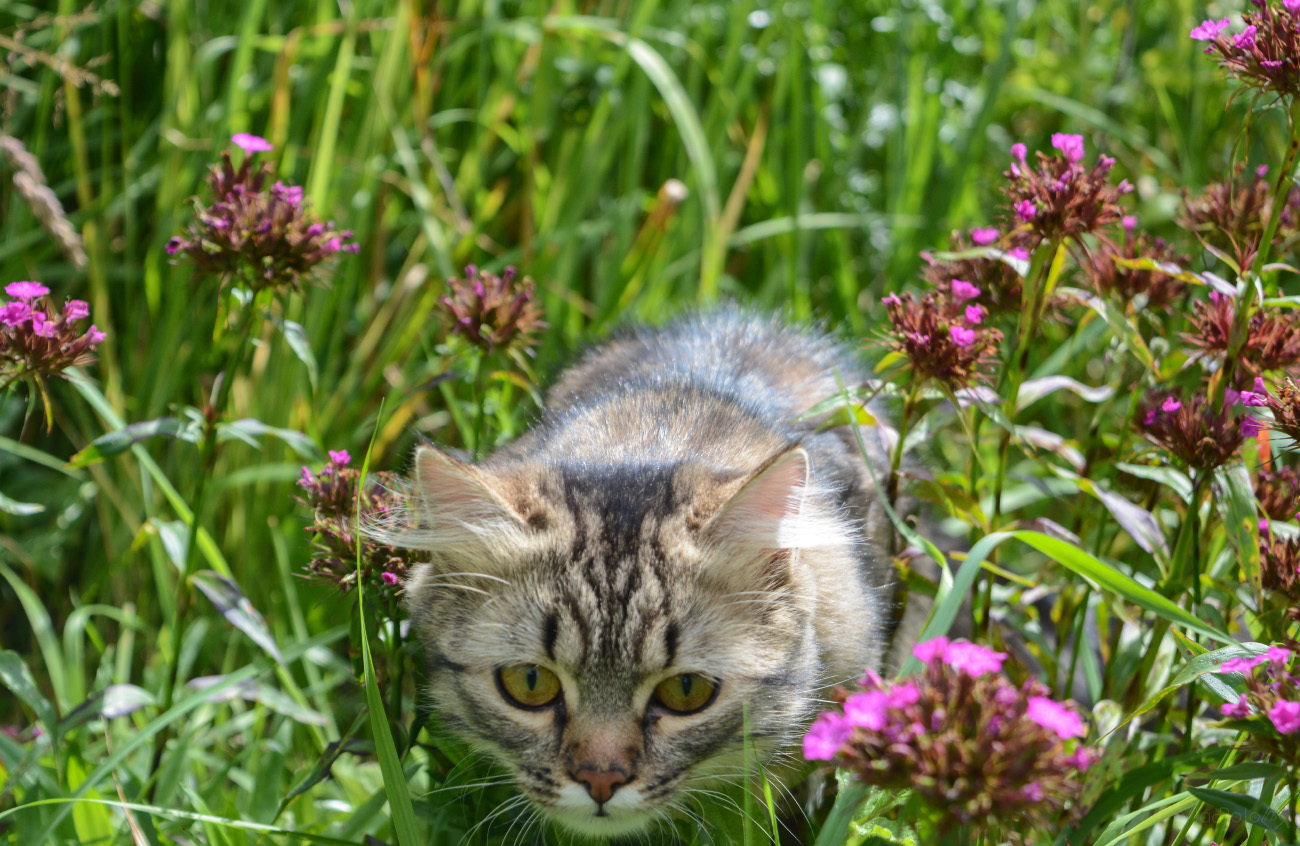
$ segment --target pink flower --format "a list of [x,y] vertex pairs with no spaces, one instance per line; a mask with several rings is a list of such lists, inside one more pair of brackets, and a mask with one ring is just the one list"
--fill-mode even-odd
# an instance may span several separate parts
[[1008,250],[1007,255],[1011,258],[1023,261],[1026,261],[1031,257],[1026,249],[1019,247]]
[[1029,200],[1023,200],[1015,205],[1015,210],[1016,214],[1022,221],[1029,222],[1033,221],[1037,215],[1037,209],[1033,202]]
[[64,306],[64,318],[69,321],[83,319],[89,316],[89,308],[86,302],[78,300],[71,300]]
[[1051,138],[1051,145],[1062,153],[1066,160],[1072,163],[1077,162],[1084,157],[1084,142],[1081,135],[1054,133]]
[[1072,755],[1067,757],[1067,763],[1079,771],[1084,773],[1094,762],[1094,757],[1092,751],[1087,748],[1081,746]]
[[396,586],[401,584],[401,579],[395,574],[391,572],[385,571],[381,573],[381,578],[385,585]]
[[871,731],[881,731],[888,721],[889,696],[882,690],[851,694],[844,702],[844,715],[852,726],[865,728]]
[[1233,658],[1224,662],[1216,672],[1223,673],[1234,672],[1246,674],[1250,674],[1253,668],[1263,663],[1268,660],[1265,656],[1259,655],[1254,656]]
[[1250,25],[1241,33],[1233,37],[1233,46],[1240,50],[1252,50],[1255,46],[1255,35],[1258,28],[1254,25]]
[[1123,228],[1126,232],[1131,233],[1135,230],[1137,223],[1137,218],[1132,215],[1127,215],[1122,218],[1121,223]]
[[888,707],[895,708],[903,708],[915,704],[920,701],[921,696],[918,688],[914,682],[910,681],[896,685],[886,693]]
[[988,673],[996,673],[1001,671],[1003,663],[1007,657],[1007,653],[998,652],[978,644],[962,641],[950,643],[944,653],[943,660],[948,664],[973,676],[979,676]]
[[308,467],[302,465],[300,478],[297,483],[298,486],[305,488],[310,488],[315,482],[314,476]]
[[15,301],[6,304],[0,308],[0,324],[11,326],[17,326],[31,318],[32,312],[30,306],[23,302]]
[[968,305],[965,310],[965,316],[967,321],[973,324],[981,324],[986,312],[983,307],[979,305]]
[[1084,736],[1087,732],[1086,726],[1078,715],[1064,705],[1046,697],[1030,696],[1025,717],[1036,723],[1055,732],[1061,739],[1067,739]]
[[1282,5],[1285,10],[1293,16],[1300,14],[1300,0],[1282,0]]
[[1268,402],[1267,397],[1251,391],[1242,391],[1239,395],[1239,400],[1242,405],[1249,407],[1268,407]]
[[890,294],[882,298],[881,303],[888,305],[901,306],[901,300],[896,293],[890,293]]
[[1281,672],[1289,660],[1291,655],[1290,650],[1284,647],[1273,646],[1268,649],[1265,655],[1273,672]]
[[1026,162],[1027,148],[1025,144],[1021,143],[1014,143],[1010,149],[1011,155],[1021,163],[1023,164]]
[[1268,392],[1267,386],[1261,377],[1256,376],[1253,385],[1253,391],[1258,394],[1267,396]]
[[1257,437],[1266,427],[1256,419],[1252,417],[1243,417],[1241,421],[1241,431],[1244,437],[1251,438]]
[[820,713],[803,739],[803,752],[806,760],[831,760],[846,740],[852,735],[853,727],[844,715],[837,712],[828,711]]
[[1211,19],[1206,20],[1196,27],[1190,33],[1190,38],[1194,40],[1203,41],[1210,41],[1216,39],[1222,31],[1230,25],[1230,18],[1225,18],[1220,21],[1215,21]]
[[951,283],[951,290],[953,298],[959,303],[976,298],[982,293],[980,289],[971,283],[958,279],[953,279]]
[[977,246],[987,246],[993,243],[998,239],[999,233],[997,229],[992,227],[983,227],[970,230],[970,235],[972,243]]
[[941,636],[925,642],[914,645],[912,652],[913,657],[925,664],[930,664],[937,660],[941,660],[949,644],[948,638]]
[[339,467],[345,467],[350,463],[351,459],[350,455],[347,450],[329,450],[328,454],[331,463]]
[[1035,803],[1040,802],[1045,798],[1045,794],[1041,786],[1036,782],[1031,782],[1023,788],[1022,793],[1025,799]]
[[1180,401],[1173,397],[1167,397],[1164,401],[1161,406],[1162,411],[1166,413],[1174,413],[1180,410],[1182,406]]
[[963,347],[968,346],[974,343],[976,336],[974,330],[962,326],[954,325],[949,328],[950,334],[954,343],[958,346]]
[[49,289],[45,286],[37,282],[31,281],[20,281],[8,284],[5,289],[6,294],[21,300],[29,300],[44,296],[49,293]]
[[1250,708],[1247,695],[1243,693],[1235,703],[1229,703],[1220,706],[1220,711],[1224,718],[1244,718],[1249,716]]
[[1283,734],[1290,734],[1300,730],[1300,702],[1280,700],[1268,711],[1268,716],[1277,730]]
[[58,332],[57,328],[54,322],[49,320],[47,315],[41,311],[33,311],[32,316],[33,333],[39,337],[50,338],[55,337]]
[[247,153],[268,152],[273,150],[273,146],[265,139],[248,133],[237,133],[230,138],[232,142]]

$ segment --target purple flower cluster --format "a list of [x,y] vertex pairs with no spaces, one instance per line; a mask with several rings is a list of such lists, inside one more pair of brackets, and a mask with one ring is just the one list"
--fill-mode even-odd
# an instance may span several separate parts
[[[1273,187],[1267,177],[1268,165],[1259,165],[1247,178],[1244,166],[1234,168],[1231,179],[1211,183],[1197,195],[1185,194],[1179,224],[1209,245],[1233,257],[1238,267],[1244,269],[1253,266],[1267,223],[1271,219],[1274,202]],[[1289,250],[1300,238],[1300,188],[1292,187],[1284,199],[1271,247],[1278,252]]]
[[952,389],[966,387],[986,377],[1002,338],[1001,331],[982,325],[987,313],[986,309],[974,301],[983,294],[979,288],[963,279],[950,280],[949,293],[934,290],[918,300],[911,295],[890,294],[883,299],[890,324],[884,331],[883,344],[904,356],[917,377],[936,380]]
[[1263,0],[1253,0],[1254,11],[1244,11],[1242,28],[1234,33],[1231,18],[1206,20],[1191,30],[1190,39],[1206,42],[1205,53],[1217,56],[1220,66],[1247,86],[1287,96],[1295,96],[1300,90],[1300,2],[1284,0],[1278,5]]
[[[313,550],[308,569],[312,574],[332,581],[343,591],[350,590],[357,582],[357,504],[360,473],[350,467],[351,457],[346,450],[330,450],[328,464],[316,474],[304,465],[298,485],[306,494],[300,502],[314,512],[313,524],[304,530],[313,537]],[[400,588],[410,567],[415,563],[407,559],[402,551],[378,543],[362,534],[360,571],[367,584],[390,591]],[[393,480],[386,474],[373,474],[367,480],[367,488],[361,496],[360,509],[362,522],[385,521],[401,499],[386,485]]]
[[83,329],[77,325],[89,318],[89,306],[82,300],[69,300],[58,310],[48,301],[49,288],[33,280],[9,283],[3,291],[13,300],[0,300],[0,390],[20,380],[30,378],[35,380],[43,394],[46,377],[60,373],[70,366],[86,364],[94,360],[94,350],[107,336],[93,324]]
[[1225,402],[1224,407],[1215,410],[1204,392],[1198,392],[1189,398],[1180,398],[1171,394],[1152,394],[1139,409],[1136,427],[1147,439],[1171,453],[1189,467],[1204,471],[1221,466],[1237,454],[1245,438],[1257,435],[1260,427],[1254,417],[1238,413],[1233,402]]
[[1018,227],[1025,228],[1040,240],[1059,241],[1070,239],[1077,241],[1082,235],[1123,220],[1124,215],[1119,205],[1119,199],[1133,189],[1126,179],[1115,185],[1110,184],[1109,175],[1116,160],[1102,154],[1091,168],[1083,165],[1084,143],[1081,136],[1058,133],[1052,136],[1052,146],[1061,154],[1053,157],[1038,151],[1036,163],[1027,161],[1027,147],[1017,142],[1011,149],[1013,161],[1004,175],[1008,181],[1008,201],[1012,222]]
[[[1246,338],[1233,352],[1233,365],[1249,377],[1256,377],[1264,372],[1291,368],[1300,362],[1300,319],[1292,313],[1273,306],[1261,306],[1249,316]],[[1240,330],[1236,328],[1239,304],[1236,298],[1211,291],[1207,300],[1196,302],[1191,320],[1193,330],[1181,336],[1185,343],[1207,355],[1225,359],[1233,348],[1232,341]]]
[[[980,304],[989,311],[997,313],[1018,311],[1022,306],[1021,299],[1023,280],[1012,262],[1026,262],[1037,241],[1023,230],[1014,230],[1004,236],[993,226],[972,229],[968,236],[956,232],[950,240],[948,256],[940,258],[928,253],[921,253],[927,264],[921,275],[941,293],[956,297],[956,282],[971,286],[981,292]],[[997,252],[973,248],[994,248]]]
[[1245,676],[1247,690],[1234,701],[1219,707],[1224,719],[1247,720],[1260,715],[1268,722],[1249,722],[1241,727],[1251,734],[1252,742],[1272,759],[1293,767],[1300,763],[1300,669],[1295,658],[1300,652],[1300,643],[1289,640],[1287,646],[1274,645],[1262,654],[1233,658],[1221,663],[1217,673],[1239,673]]
[[271,180],[272,170],[268,162],[255,166],[255,154],[271,150],[271,145],[259,137],[240,133],[232,139],[246,154],[239,168],[235,168],[228,150],[222,153],[222,161],[211,169],[208,184],[212,200],[206,205],[196,199],[195,220],[184,235],[171,238],[166,248],[169,255],[185,257],[200,272],[257,290],[268,289],[297,288],[322,265],[343,252],[358,252],[350,231],[338,229],[332,221],[322,222],[312,214],[301,187]]
[[1046,688],[1034,679],[1018,686],[1000,674],[1007,655],[974,643],[937,638],[917,645],[912,654],[926,666],[920,677],[890,684],[869,672],[857,692],[836,691],[842,709],[820,713],[802,742],[805,759],[830,762],[853,771],[865,783],[891,789],[912,789],[951,826],[989,821],[1047,823],[1058,820],[1069,799],[1078,794],[1077,774],[1093,764],[1095,752],[1077,741],[1088,733],[1085,723],[1069,704],[1050,699]]
[[451,331],[488,353],[499,350],[528,352],[536,342],[535,333],[547,325],[542,320],[541,306],[536,302],[535,284],[530,277],[518,278],[514,267],[507,267],[501,275],[480,271],[474,264],[465,268],[464,278],[447,280],[447,294],[440,298],[439,303],[449,319]]

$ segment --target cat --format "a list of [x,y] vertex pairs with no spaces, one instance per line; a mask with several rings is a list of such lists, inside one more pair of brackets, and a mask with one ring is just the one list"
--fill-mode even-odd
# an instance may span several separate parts
[[[635,328],[593,348],[557,379],[533,428],[476,464],[429,445],[417,448],[406,527],[380,531],[387,543],[428,551],[431,560],[415,569],[406,587],[406,607],[430,671],[428,692],[445,725],[504,764],[526,796],[549,820],[583,836],[605,838],[638,832],[683,808],[692,789],[742,773],[746,726],[761,759],[770,763],[791,750],[833,687],[881,667],[894,610],[889,525],[855,435],[847,426],[819,430],[820,419],[799,420],[811,407],[864,378],[852,354],[825,334],[734,308],[682,318],[662,329]],[[881,485],[888,471],[884,435],[877,426],[860,432]]]

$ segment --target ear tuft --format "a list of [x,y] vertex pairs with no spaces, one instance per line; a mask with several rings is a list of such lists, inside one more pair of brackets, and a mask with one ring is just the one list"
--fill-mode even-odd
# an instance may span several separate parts
[[370,528],[370,534],[390,545],[404,548],[427,550],[442,558],[483,560],[506,557],[526,543],[527,524],[496,488],[499,482],[476,467],[431,446],[420,446],[416,452],[413,490],[409,490],[406,511],[385,526]]
[[774,457],[756,471],[704,527],[704,536],[714,543],[739,551],[786,550],[835,546],[845,542],[844,526],[831,514],[827,514],[810,490],[809,456],[802,447],[794,447]]

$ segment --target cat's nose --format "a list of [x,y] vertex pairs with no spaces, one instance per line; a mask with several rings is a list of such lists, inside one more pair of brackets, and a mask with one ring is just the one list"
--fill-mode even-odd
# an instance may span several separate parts
[[581,769],[574,774],[574,778],[585,785],[591,797],[598,803],[603,803],[609,800],[618,787],[630,781],[632,776],[618,769],[599,770],[587,769]]

